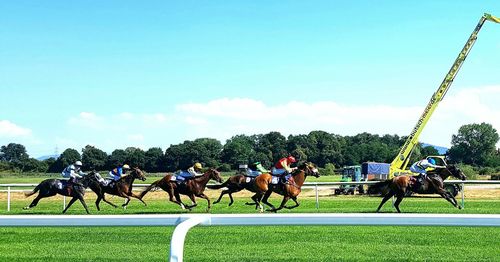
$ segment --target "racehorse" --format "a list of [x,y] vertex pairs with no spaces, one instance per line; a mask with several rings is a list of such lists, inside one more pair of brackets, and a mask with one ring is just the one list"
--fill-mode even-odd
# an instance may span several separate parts
[[87,213],[90,214],[87,206],[84,199],[85,189],[93,184],[99,173],[91,172],[79,179],[77,183],[68,183],[68,180],[58,179],[47,179],[43,181],[38,185],[30,192],[25,194],[26,198],[38,192],[39,193],[29,206],[22,208],[25,210],[35,207],[41,199],[54,196],[58,194],[65,196],[73,197],[63,211],[64,214],[72,205],[76,200],[80,200]]
[[[189,179],[184,182],[180,183],[171,180],[173,175],[174,174],[168,174],[161,179],[154,182],[143,191],[140,195],[141,200],[151,189],[157,188],[161,188],[169,194],[169,200],[179,205],[182,209],[186,209],[190,210],[197,206],[195,196],[201,198],[206,199],[208,203],[207,212],[211,209],[210,200],[204,193],[208,181],[212,179],[222,184],[222,179],[219,172],[215,169],[212,168],[207,171],[201,176]],[[193,203],[192,205],[187,205],[182,202],[180,198],[180,194],[187,195]]]
[[[313,176],[317,178],[320,176],[317,167],[313,163],[307,162],[299,165],[297,169],[292,172],[290,177],[285,184],[281,183],[275,184],[272,183],[272,176],[269,174],[261,174],[256,178],[255,185],[257,193],[252,198],[259,207],[262,213],[263,208],[261,202],[272,208],[267,211],[276,212],[284,208],[291,209],[298,207],[299,205],[297,198],[301,191],[301,188],[308,176]],[[273,192],[277,193],[284,196],[280,206],[277,208],[267,201],[268,199]],[[295,202],[295,206],[285,206],[289,199],[291,199]]]
[[146,207],[146,203],[137,195],[132,192],[133,184],[136,178],[142,181],[147,180],[143,173],[139,168],[136,167],[131,170],[130,174],[121,178],[114,183],[106,185],[100,184],[97,180],[103,180],[100,177],[95,181],[98,183],[91,183],[90,188],[97,194],[97,199],[95,203],[98,211],[100,211],[100,207],[99,204],[101,200],[116,208],[117,206],[105,199],[105,194],[109,194],[125,198],[128,200],[121,207],[126,207],[130,201],[130,196],[139,199]]
[[372,185],[371,188],[385,188],[389,190],[381,190],[387,192],[384,197],[377,210],[378,213],[388,199],[395,195],[397,198],[394,205],[398,213],[401,213],[399,206],[408,191],[410,191],[421,194],[438,194],[449,202],[455,207],[460,209],[462,208],[451,193],[444,189],[444,180],[451,176],[462,180],[466,180],[466,177],[462,171],[457,167],[453,165],[449,165],[445,168],[439,168],[428,172],[427,178],[421,183],[416,183],[414,176],[398,176]]
[[[212,189],[218,189],[226,187],[228,188],[222,191],[219,197],[213,204],[219,203],[224,195],[227,193],[230,199],[229,206],[231,206],[234,202],[232,194],[240,191],[244,189],[248,190],[255,193],[256,192],[255,183],[255,177],[249,177],[242,174],[237,174],[228,178],[224,183],[217,185],[207,185],[207,188]],[[256,203],[246,203],[253,205]]]

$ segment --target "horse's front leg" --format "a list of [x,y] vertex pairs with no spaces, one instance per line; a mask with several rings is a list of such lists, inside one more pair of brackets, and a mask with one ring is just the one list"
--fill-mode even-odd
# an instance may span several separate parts
[[70,208],[68,207],[71,207],[73,203],[77,200],[77,197],[73,197],[70,201],[66,207],[63,211],[63,214],[67,212],[66,211]]
[[207,200],[207,204],[208,204],[207,208],[207,212],[209,212],[211,208],[211,205],[210,200],[206,195],[202,193],[203,194],[196,195],[199,197]]
[[90,215],[90,213],[87,206],[85,201],[83,197],[83,195],[79,195],[78,198],[85,209],[88,215],[89,213]]
[[458,204],[458,203],[454,197],[447,191],[444,189],[440,189],[439,191],[438,189],[438,194],[449,202],[455,207],[461,209],[463,208]]
[[391,188],[390,191],[386,194],[378,207],[376,211],[378,213],[384,204],[395,194],[393,190]]
[[285,195],[280,205],[277,209],[273,209],[269,211],[274,212],[275,212],[275,213],[280,210],[284,208],[285,204],[287,203],[290,198],[289,196]]

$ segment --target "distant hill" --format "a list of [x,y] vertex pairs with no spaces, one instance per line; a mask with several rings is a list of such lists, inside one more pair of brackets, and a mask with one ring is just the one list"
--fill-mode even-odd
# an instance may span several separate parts
[[449,149],[449,148],[438,146],[437,146],[430,144],[425,143],[421,143],[422,145],[422,147],[432,146],[433,147],[437,150],[440,155],[444,155]]
[[58,154],[56,155],[50,155],[38,157],[37,160],[41,161],[48,160],[46,159],[52,158],[57,159],[60,155]]

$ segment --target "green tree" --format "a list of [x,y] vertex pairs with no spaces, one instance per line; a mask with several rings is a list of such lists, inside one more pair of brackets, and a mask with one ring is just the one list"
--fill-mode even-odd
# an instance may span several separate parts
[[145,152],[145,165],[144,167],[146,172],[158,172],[165,171],[165,164],[163,150],[158,147],[154,147],[149,149]]
[[108,158],[107,169],[111,170],[119,165],[123,165],[127,159],[127,152],[124,151],[126,150],[119,149],[115,149]]
[[286,157],[289,153],[286,148],[286,139],[283,135],[278,132],[272,132],[256,137],[257,141],[255,151],[261,155],[266,155],[268,159],[258,160],[256,161],[262,161],[266,162],[269,160],[274,163],[283,157]]
[[256,143],[254,138],[249,136],[243,135],[237,135],[228,140],[223,147],[221,154],[221,159],[223,163],[229,164],[236,169],[240,163],[246,163],[254,159],[255,155],[255,151],[254,148]]
[[70,165],[81,159],[80,153],[76,150],[74,149],[68,148],[61,154],[51,167],[49,167],[50,172],[62,172],[62,171],[65,167]]
[[124,163],[123,164],[127,163],[128,164],[133,168],[134,167],[144,168],[146,157],[145,158],[145,153],[142,149],[133,147],[129,147],[125,149],[126,155],[126,159]]
[[29,156],[27,153],[26,149],[23,145],[14,143],[10,143],[6,146],[2,146],[0,149],[1,154],[0,155],[0,160],[7,161],[13,163],[18,163],[23,161],[29,158]]
[[105,152],[93,146],[89,145],[86,146],[86,147],[82,149],[82,155],[83,169],[86,170],[96,170],[100,171],[105,169],[107,164],[108,156]]
[[193,141],[185,141],[184,143],[176,145],[171,145],[165,152],[165,158],[168,171],[175,171],[181,169],[186,169],[193,165],[195,162],[199,162],[209,167],[217,167],[220,163],[220,157],[222,150],[222,144],[218,140],[210,138],[200,138]]
[[457,162],[462,162],[466,164],[477,165],[481,166],[486,164],[486,160],[493,154],[495,154],[496,144],[499,140],[499,136],[496,130],[490,125],[492,124],[482,123],[480,124],[469,124],[460,127],[457,135],[452,135],[452,146],[449,151],[450,157]]

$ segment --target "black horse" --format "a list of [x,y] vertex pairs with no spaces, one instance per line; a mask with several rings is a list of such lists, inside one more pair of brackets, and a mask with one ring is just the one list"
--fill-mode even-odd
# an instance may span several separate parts
[[101,200],[116,208],[117,206],[105,198],[105,194],[109,194],[125,198],[128,200],[121,206],[126,207],[130,201],[130,196],[139,199],[146,207],[146,203],[137,195],[132,192],[133,184],[136,178],[142,181],[146,181],[144,174],[138,167],[133,168],[129,175],[125,176],[121,178],[117,181],[111,184],[104,185],[97,181],[102,181],[102,178],[99,174],[92,178],[94,183],[90,183],[90,189],[95,192],[97,196],[96,205],[98,211],[100,211],[100,207],[99,205]]
[[94,172],[90,172],[90,173],[86,175],[79,179],[77,183],[71,183],[67,180],[59,179],[47,179],[43,181],[38,185],[30,192],[25,194],[26,198],[38,192],[39,193],[29,206],[22,208],[26,210],[35,207],[41,199],[54,196],[58,194],[65,196],[72,197],[65,209],[63,211],[64,214],[72,205],[76,200],[80,200],[85,209],[88,215],[90,214],[87,206],[84,200],[84,196],[86,188],[95,183],[95,179],[98,174]]
[[438,194],[449,202],[455,207],[461,209],[461,207],[456,200],[453,195],[444,188],[444,180],[451,176],[462,180],[466,180],[466,177],[462,171],[457,167],[453,165],[449,165],[445,168],[440,168],[428,172],[427,178],[420,183],[416,182],[411,176],[398,176],[388,180],[380,182],[370,186],[371,189],[382,189],[381,192],[386,192],[382,201],[376,211],[379,212],[382,206],[393,196],[397,197],[394,206],[399,214],[400,212],[399,205],[403,199],[407,194],[408,191],[414,192],[420,194]]

